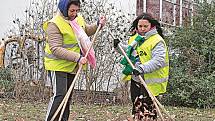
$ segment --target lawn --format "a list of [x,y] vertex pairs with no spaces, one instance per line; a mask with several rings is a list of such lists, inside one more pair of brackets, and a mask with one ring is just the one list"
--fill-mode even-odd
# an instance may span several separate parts
[[[126,120],[126,118],[130,116],[130,110],[131,106],[129,105],[125,106],[111,105],[87,105],[73,104],[71,108],[72,112],[71,110],[70,120],[79,121],[121,121]],[[47,103],[43,102],[18,102],[14,100],[10,100],[2,99],[0,97],[0,121],[44,121],[45,115],[46,113]],[[197,109],[182,107],[175,107],[165,106],[166,110],[168,110],[169,114],[175,117],[175,121],[215,121],[215,109]]]

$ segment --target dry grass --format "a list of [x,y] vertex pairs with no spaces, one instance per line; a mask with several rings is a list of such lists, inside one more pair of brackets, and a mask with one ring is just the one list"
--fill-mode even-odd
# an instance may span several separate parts
[[[74,104],[76,105],[72,105],[71,110],[70,120],[77,121],[125,121],[130,115],[130,110],[131,106],[130,105],[126,106],[120,106],[114,105],[116,106],[104,105],[84,105]],[[47,103],[41,102],[18,102],[14,100],[10,100],[2,99],[0,97],[0,121],[44,121],[45,116],[46,112]],[[215,109],[197,109],[181,107],[167,107],[165,108],[169,111],[170,115],[174,116],[176,121],[215,121]]]

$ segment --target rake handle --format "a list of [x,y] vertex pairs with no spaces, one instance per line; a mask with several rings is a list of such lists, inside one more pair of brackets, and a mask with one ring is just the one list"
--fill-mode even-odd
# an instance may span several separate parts
[[[76,74],[70,87],[65,96],[63,100],[52,117],[50,121],[54,121],[54,120],[59,112],[61,110],[61,115],[60,113],[59,121],[61,121],[62,117],[63,114],[67,103],[71,93],[74,87],[74,86],[79,74],[80,74],[81,70],[83,65],[81,64],[80,63],[79,68]],[[101,25],[100,23],[95,33],[91,44],[89,49],[87,51],[85,55],[86,58],[90,50],[93,46],[94,43],[96,39],[96,37],[98,34],[98,33],[102,26]],[[61,109],[62,108],[62,111]]]
[[[150,98],[152,96],[154,99],[154,100],[152,98],[153,103],[154,101],[155,99],[156,104],[157,102],[156,106],[157,104],[163,111],[170,119],[171,121],[175,121],[173,119],[168,113],[165,109],[164,107],[157,99],[154,95],[152,95],[148,89],[146,84],[144,80],[143,80],[141,76],[139,76],[140,79],[144,86],[150,94],[149,95],[151,94],[151,95]],[[121,52],[122,52],[126,59],[129,63],[132,68],[135,68],[133,64],[130,60],[127,55],[122,48],[121,46],[120,48]],[[109,33],[113,39],[115,38],[111,32],[110,30]]]
[[[152,94],[148,88],[145,82],[141,76],[140,75],[138,76],[141,81],[141,82],[147,91],[155,106],[162,121],[164,121],[164,119],[158,106],[156,102],[155,103],[155,98],[157,98],[153,95]],[[132,68],[134,69],[135,67],[128,57],[126,53],[124,51],[120,45],[118,45],[119,48],[122,53]]]

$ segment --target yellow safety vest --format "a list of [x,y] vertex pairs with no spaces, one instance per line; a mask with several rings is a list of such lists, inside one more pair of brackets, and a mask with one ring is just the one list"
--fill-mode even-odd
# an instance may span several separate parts
[[[163,39],[159,34],[154,34],[156,35],[153,35],[146,40],[145,41],[142,45],[138,46],[137,46],[136,50],[140,58],[141,63],[143,64],[148,62],[152,57],[152,53],[151,53],[153,49],[157,44],[158,43],[162,41],[164,43],[166,51],[165,64],[163,67],[150,73],[148,73],[144,74],[144,78],[148,88],[152,93],[155,96],[160,95],[158,94],[164,93],[166,92],[167,82],[168,84],[169,70],[169,63],[168,52],[167,47]],[[137,34],[133,36],[129,39],[129,44],[136,38]]]
[[[65,21],[62,16],[58,15],[52,19],[46,23],[45,23],[43,27],[45,31],[47,30],[47,26],[49,22],[51,22],[55,23],[58,28],[63,36],[63,47],[70,51],[71,51],[75,52],[80,53],[80,49],[78,45],[78,41],[76,39],[75,34],[72,29],[68,22]],[[57,71],[68,72],[72,72],[75,68],[77,64],[76,62],[69,61],[61,59],[58,58],[53,55],[49,47],[49,45],[46,41],[45,52],[45,56],[44,61],[45,69],[48,70]],[[78,16],[76,19],[78,24],[85,29],[85,22],[82,16]]]

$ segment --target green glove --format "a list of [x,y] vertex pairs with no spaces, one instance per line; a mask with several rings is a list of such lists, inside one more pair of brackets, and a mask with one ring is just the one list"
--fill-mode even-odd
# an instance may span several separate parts
[[[133,50],[132,46],[129,45],[126,51],[126,55],[129,56],[127,57],[131,59],[131,54]],[[126,65],[128,62],[125,57],[121,60],[120,64],[121,63],[122,65]]]
[[[121,60],[120,64],[121,63],[123,66],[124,64],[124,68],[122,72],[122,73],[126,75],[131,75],[133,70],[132,68],[125,57]],[[128,46],[127,51],[126,49],[126,54],[133,64],[134,62],[135,64],[136,58],[133,56],[132,55],[133,47],[132,46]]]
[[131,75],[133,71],[132,67],[128,64],[126,65],[125,66],[122,72],[124,74],[127,76],[127,75]]
[[[129,64],[126,58],[124,57],[121,61],[120,63],[123,65],[124,65],[124,69],[123,69],[122,73],[126,75],[131,75],[133,70],[131,66]],[[130,45],[129,45],[126,51],[126,54],[133,64],[134,63],[137,61],[135,57],[135,56],[132,55],[132,53],[134,50],[132,46]],[[144,38],[142,36],[138,35],[135,39],[135,41],[139,44],[144,42]]]

